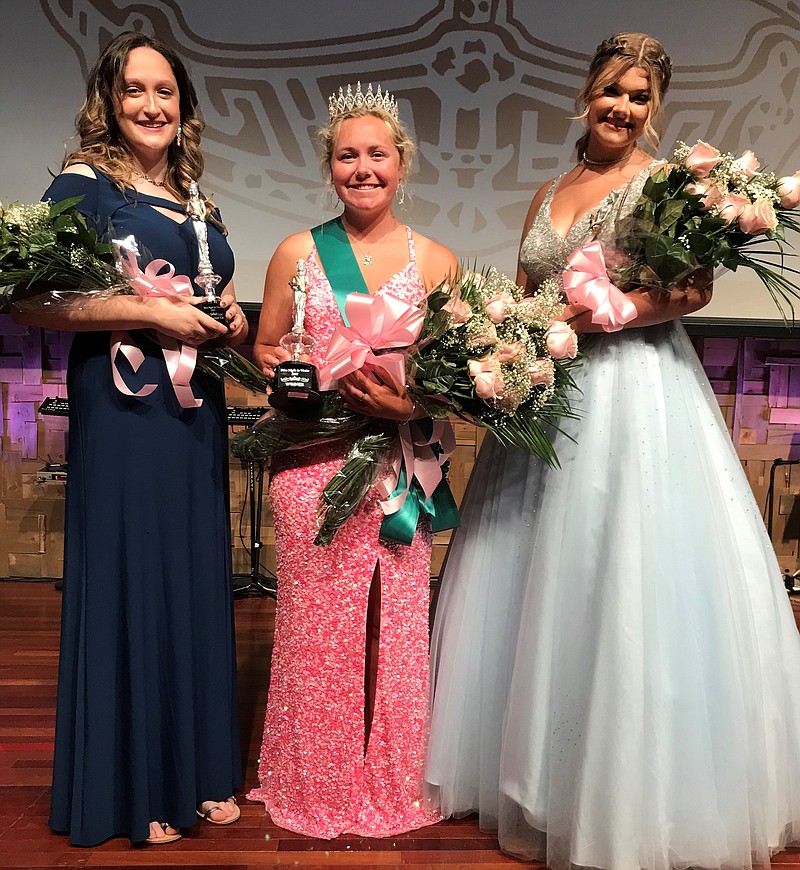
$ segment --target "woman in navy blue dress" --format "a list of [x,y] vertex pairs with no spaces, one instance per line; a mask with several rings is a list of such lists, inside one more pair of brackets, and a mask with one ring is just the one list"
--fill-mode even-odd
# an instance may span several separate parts
[[[133,842],[168,843],[200,816],[210,823],[228,824],[240,816],[232,793],[241,783],[227,493],[227,434],[223,383],[195,371],[190,386],[201,406],[184,409],[176,398],[160,348],[136,332],[144,328],[193,346],[225,335],[225,328],[196,307],[201,291],[194,286],[195,298],[92,297],[77,306],[24,315],[26,323],[75,331],[68,372],[70,411],[64,587],[53,786],[50,826],[76,845],[91,846],[113,836],[126,836]],[[170,261],[178,274],[194,277],[198,271],[198,246],[193,225],[185,210],[189,183],[203,172],[196,95],[182,62],[163,44],[142,34],[124,33],[110,43],[89,75],[86,101],[77,120],[81,143],[44,196],[52,202],[81,194],[80,210],[102,231],[110,225],[115,239],[133,235],[148,255]],[[211,210],[207,238],[230,328],[225,341],[237,342],[246,336],[247,323],[232,291],[233,258],[217,213]],[[138,397],[124,393],[113,382],[109,350],[112,333],[122,331],[145,355],[137,371],[118,353],[116,366],[130,393],[155,383],[152,393]]]

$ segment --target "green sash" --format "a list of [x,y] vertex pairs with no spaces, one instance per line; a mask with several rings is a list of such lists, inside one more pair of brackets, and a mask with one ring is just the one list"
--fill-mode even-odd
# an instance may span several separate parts
[[[403,506],[393,514],[385,516],[381,523],[380,535],[382,539],[411,545],[421,512],[427,513],[431,520],[431,527],[434,532],[457,527],[460,521],[459,513],[445,475],[445,466],[442,479],[430,499],[426,501],[422,488],[417,480],[413,479]],[[319,260],[331,286],[344,323],[349,326],[345,313],[345,302],[348,295],[352,292],[370,294],[357,263],[353,249],[340,217],[310,229]],[[405,490],[407,478],[406,468],[403,463],[398,476],[398,486],[393,496]],[[422,419],[414,422],[420,426],[427,437],[433,432],[433,423],[428,419]]]
[[350,241],[344,228],[340,216],[311,229],[312,235],[320,262],[332,289],[344,323],[349,326],[345,313],[345,302],[348,295],[352,292],[370,294],[357,263]]

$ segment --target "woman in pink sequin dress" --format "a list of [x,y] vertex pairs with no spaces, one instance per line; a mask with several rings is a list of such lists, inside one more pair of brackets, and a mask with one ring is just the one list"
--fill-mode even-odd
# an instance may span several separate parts
[[[259,769],[260,787],[250,791],[249,799],[263,801],[275,824],[309,836],[328,839],[346,833],[383,838],[434,823],[440,815],[422,795],[422,769],[426,750],[428,705],[428,601],[431,537],[426,521],[421,521],[410,545],[386,543],[378,539],[383,513],[374,490],[326,548],[315,546],[317,503],[323,487],[342,466],[349,442],[338,442],[277,456],[271,468],[270,497],[274,516],[279,592],[269,694]],[[397,222],[391,206],[410,164],[414,147],[398,118],[393,98],[367,99],[359,89],[354,96],[331,101],[331,122],[320,132],[326,172],[345,209],[339,219],[370,294],[391,294],[412,304],[458,266],[451,252]],[[268,267],[255,356],[266,372],[289,355],[277,344],[292,324],[292,294],[289,285],[299,259],[304,259],[307,279],[306,330],[317,341],[312,360],[319,367],[341,312],[309,231],[284,239]],[[353,411],[403,422],[418,414],[407,391],[381,371],[362,370],[339,380],[339,390]]]

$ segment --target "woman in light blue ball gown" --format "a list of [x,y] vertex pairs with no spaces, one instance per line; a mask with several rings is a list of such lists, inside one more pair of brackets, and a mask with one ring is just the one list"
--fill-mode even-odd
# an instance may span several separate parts
[[[488,439],[479,457],[465,498],[463,522],[448,558],[433,634],[434,700],[427,775],[446,815],[479,812],[482,827],[497,827],[501,848],[515,855],[544,860],[555,870],[576,866],[625,870],[683,868],[748,868],[769,863],[770,855],[800,834],[800,643],[771,544],[702,366],[677,318],[703,306],[710,296],[709,276],[699,271],[670,293],[633,291],[636,317],[619,331],[603,334],[581,307],[568,306],[564,316],[584,337],[586,358],[577,373],[579,420],[569,420],[555,440],[560,470]],[[629,212],[657,164],[638,144],[652,129],[671,75],[670,62],[659,42],[643,34],[620,34],[599,45],[580,99],[588,129],[578,144],[578,165],[537,192],[526,220],[520,254],[520,280],[533,287],[564,270],[567,256],[599,226],[600,238],[611,242],[616,218]]]

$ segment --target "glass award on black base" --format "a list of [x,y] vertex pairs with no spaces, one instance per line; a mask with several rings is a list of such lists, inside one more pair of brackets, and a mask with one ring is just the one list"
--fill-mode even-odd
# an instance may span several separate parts
[[198,274],[193,281],[205,291],[205,301],[198,306],[203,312],[219,323],[230,329],[230,324],[216,294],[216,288],[222,278],[214,272],[210,258],[208,242],[206,217],[207,213],[205,201],[200,195],[197,183],[192,180],[189,192],[190,196],[187,206],[187,212],[191,218],[198,242],[199,257]]
[[315,340],[304,331],[306,293],[304,269],[305,264],[303,260],[298,260],[297,273],[291,283],[294,293],[294,322],[292,331],[281,338],[280,346],[290,353],[291,359],[280,363],[275,367],[272,391],[268,400],[270,405],[295,419],[312,419],[319,414],[322,403],[322,397],[318,387],[317,369],[313,364],[303,359],[311,354],[315,346]]

